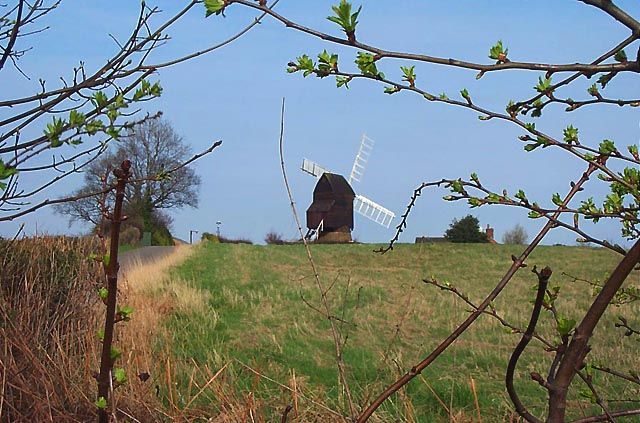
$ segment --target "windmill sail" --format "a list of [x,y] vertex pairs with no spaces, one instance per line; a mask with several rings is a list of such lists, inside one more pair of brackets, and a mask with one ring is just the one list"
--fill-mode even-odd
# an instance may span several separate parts
[[354,211],[387,228],[389,227],[396,214],[389,210],[369,199],[361,195],[356,195],[354,202]]
[[324,173],[329,173],[328,169],[324,168],[321,166],[303,157],[302,167],[301,165],[301,170],[308,173],[317,178],[319,178]]
[[375,141],[369,138],[363,133],[362,139],[359,150],[356,156],[349,178],[349,184],[352,184],[353,181],[360,182],[364,174],[365,168],[374,145]]

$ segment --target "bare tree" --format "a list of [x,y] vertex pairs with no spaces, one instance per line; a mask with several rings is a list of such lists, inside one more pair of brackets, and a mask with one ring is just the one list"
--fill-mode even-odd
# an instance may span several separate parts
[[[15,98],[0,99],[0,110],[7,112],[0,120],[0,222],[12,220],[48,205],[57,204],[97,196],[98,192],[84,192],[77,196],[34,200],[37,195],[46,195],[47,190],[83,170],[106,150],[111,141],[120,139],[135,125],[150,118],[140,113],[141,104],[162,95],[162,87],[155,77],[158,71],[211,52],[234,41],[258,24],[264,13],[232,37],[203,49],[162,62],[151,62],[151,53],[171,41],[168,31],[202,1],[190,0],[180,10],[161,21],[161,10],[141,1],[135,23],[126,38],[118,39],[112,36],[116,51],[95,69],[88,69],[83,61],[71,70],[60,70],[60,78],[54,83],[30,74],[31,79],[39,82],[33,90]],[[46,37],[46,15],[55,12],[62,0],[15,0],[0,6],[0,71],[6,74],[9,62],[26,77],[26,73],[20,67],[20,60],[31,48],[26,44],[30,38]],[[210,152],[220,144],[215,143],[202,153]],[[31,174],[46,175],[47,178],[32,178]],[[43,163],[44,157],[52,157],[48,163]]]
[[[148,120],[130,129],[121,141],[95,161],[88,165],[84,174],[84,185],[69,196],[76,197],[86,193],[99,191],[104,183],[105,176],[115,169],[125,160],[130,160],[131,167],[132,182],[127,185],[123,207],[128,218],[128,224],[138,227],[139,231],[150,230],[153,225],[168,226],[167,217],[160,211],[188,206],[196,207],[198,203],[198,189],[200,185],[200,179],[191,168],[183,167],[171,174],[166,174],[167,170],[172,169],[189,158],[191,152],[189,148],[166,120],[159,118]],[[64,216],[68,216],[71,221],[84,221],[96,225],[103,220],[100,205],[93,199],[88,197],[77,201],[65,203],[56,206],[56,211]],[[113,194],[108,199],[113,202]]]
[[[392,249],[407,224],[407,219],[417,199],[425,189],[441,187],[449,190],[446,201],[466,201],[472,207],[502,205],[524,209],[531,219],[543,219],[547,222],[520,255],[512,257],[512,264],[487,297],[474,307],[474,311],[430,353],[389,386],[364,408],[356,421],[363,422],[369,419],[382,403],[421,373],[452,345],[489,308],[518,271],[525,266],[529,256],[552,229],[561,228],[574,232],[581,240],[610,249],[621,255],[620,263],[601,286],[596,297],[577,323],[554,313],[560,342],[552,342],[545,351],[555,356],[546,378],[532,372],[532,379],[546,390],[548,398],[548,412],[544,420],[532,415],[518,397],[512,379],[519,357],[533,335],[542,307],[554,307],[549,302],[547,285],[552,273],[551,269],[536,270],[538,290],[530,322],[507,367],[507,390],[517,412],[528,422],[565,422],[568,392],[577,375],[587,385],[603,414],[584,417],[580,422],[612,421],[616,417],[639,415],[639,408],[612,410],[601,399],[593,379],[581,371],[588,363],[591,337],[604,312],[616,297],[626,279],[640,260],[640,157],[637,144],[621,147],[608,139],[595,142],[572,125],[567,125],[560,135],[536,127],[535,120],[545,110],[552,114],[556,109],[548,106],[562,106],[567,113],[600,105],[640,107],[640,98],[630,90],[626,98],[608,97],[605,89],[620,80],[619,75],[635,76],[640,72],[640,59],[629,59],[625,50],[640,38],[640,22],[612,1],[598,0],[579,0],[612,18],[630,33],[625,38],[587,63],[545,63],[511,60],[507,46],[501,40],[488,48],[489,62],[485,63],[419,53],[392,51],[366,43],[358,38],[357,28],[361,7],[356,9],[346,0],[332,7],[334,13],[328,19],[337,25],[343,34],[331,34],[301,24],[267,7],[263,1],[237,0],[212,0],[204,2],[208,14],[228,12],[236,5],[263,11],[288,28],[331,43],[356,49],[354,70],[336,54],[324,50],[316,55],[303,54],[289,63],[288,72],[334,79],[338,88],[364,80],[385,84],[385,94],[414,93],[432,103],[464,108],[475,113],[480,120],[503,121],[523,131],[519,139],[528,153],[547,147],[584,163],[584,171],[572,180],[566,193],[549,193],[549,205],[529,198],[523,190],[511,187],[513,195],[501,187],[493,188],[484,185],[474,172],[467,178],[445,179],[423,183],[416,189],[388,247],[379,250],[383,253]],[[509,102],[503,111],[492,110],[475,101],[469,90],[461,88],[459,99],[420,87],[416,64],[428,64],[474,71],[478,80],[488,73],[498,73],[514,70],[537,72],[538,82],[531,97]],[[592,235],[584,227],[584,220],[596,222],[602,219],[618,221],[622,236],[634,242],[629,250]],[[576,194],[586,189],[593,176],[607,184],[611,192],[602,199],[588,198],[575,205]],[[387,76],[378,69],[378,63],[390,59],[405,61],[395,75]],[[627,370],[607,369],[607,375],[615,375],[632,384],[638,382]],[[571,86],[573,92],[584,80],[594,78],[585,85],[580,98],[569,97],[564,91]],[[626,330],[633,336],[635,328]]]
[[528,238],[528,234],[523,226],[517,223],[516,226],[506,232],[505,233],[502,239],[504,244],[521,245],[526,244]]

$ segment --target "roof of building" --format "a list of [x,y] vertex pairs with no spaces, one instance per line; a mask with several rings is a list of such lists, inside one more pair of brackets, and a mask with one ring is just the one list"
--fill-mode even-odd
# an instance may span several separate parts
[[321,200],[314,200],[310,207],[309,207],[307,211],[310,212],[328,212],[335,203],[335,199],[323,199]]
[[315,189],[325,184],[322,182],[327,181],[331,191],[337,195],[346,195],[355,196],[355,193],[350,185],[347,181],[342,175],[324,172],[319,181]]

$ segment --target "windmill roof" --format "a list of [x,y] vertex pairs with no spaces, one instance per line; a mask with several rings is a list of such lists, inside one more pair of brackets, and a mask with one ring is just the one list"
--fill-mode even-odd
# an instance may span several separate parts
[[325,199],[323,200],[314,200],[310,207],[308,208],[308,212],[328,212],[335,203],[335,200],[331,199]]
[[326,179],[330,186],[332,192],[339,195],[348,195],[355,196],[355,193],[350,185],[347,181],[343,176],[338,174],[330,173],[325,172],[321,177],[321,179]]

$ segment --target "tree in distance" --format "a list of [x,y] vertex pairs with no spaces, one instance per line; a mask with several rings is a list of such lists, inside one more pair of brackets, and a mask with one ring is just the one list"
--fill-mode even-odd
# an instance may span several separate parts
[[517,223],[516,226],[506,232],[503,237],[502,240],[504,244],[517,245],[522,245],[526,244],[528,238],[528,234],[523,226]]
[[445,234],[445,238],[450,241],[456,243],[484,243],[488,242],[486,234],[480,230],[479,224],[479,220],[475,217],[471,215],[468,215],[458,221],[458,219],[454,219],[449,228]]
[[[148,120],[134,127],[115,145],[115,149],[110,149],[87,167],[84,184],[79,190],[73,193],[74,196],[98,191],[102,188],[105,176],[127,157],[131,162],[132,178],[125,195],[125,213],[128,217],[125,226],[137,228],[140,233],[152,232],[152,244],[161,245],[173,244],[168,228],[172,222],[165,210],[180,208],[187,206],[195,208],[198,204],[198,190],[200,179],[191,168],[183,167],[169,175],[164,170],[174,168],[187,159],[190,154],[189,148],[166,120],[159,118]],[[101,206],[92,196],[76,201],[58,205],[55,211],[69,217],[71,221],[81,221],[90,223],[97,228],[102,223]],[[112,196],[107,198],[108,203],[114,200]]]

